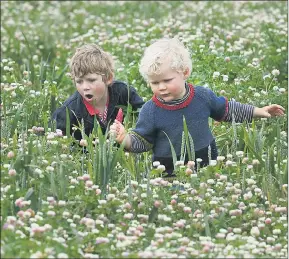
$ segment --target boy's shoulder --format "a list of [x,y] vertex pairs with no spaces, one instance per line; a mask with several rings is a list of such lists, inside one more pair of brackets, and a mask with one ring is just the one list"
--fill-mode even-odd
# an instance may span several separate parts
[[207,97],[211,95],[211,93],[213,93],[211,89],[209,87],[201,86],[194,86],[194,94],[197,98],[198,97],[202,98]]
[[74,105],[79,99],[81,97],[78,91],[75,91],[74,93],[67,98],[64,102],[62,106],[65,106],[66,107]]
[[118,88],[125,88],[125,90],[128,86],[129,85],[125,82],[120,80],[114,80],[111,85],[111,87]]

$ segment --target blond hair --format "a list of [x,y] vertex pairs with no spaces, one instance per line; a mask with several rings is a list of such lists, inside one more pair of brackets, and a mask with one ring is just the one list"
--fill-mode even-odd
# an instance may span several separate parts
[[184,72],[187,68],[191,74],[192,69],[192,65],[191,56],[189,50],[185,47],[183,43],[176,38],[163,38],[158,40],[146,48],[143,56],[140,62],[139,71],[143,78],[147,81],[149,75],[156,74],[160,74],[160,66],[164,63],[170,61],[170,67],[175,70],[179,72]]
[[102,74],[104,82],[106,82],[111,79],[114,75],[114,64],[112,56],[108,53],[95,44],[86,44],[76,49],[76,51],[70,61],[70,70],[72,78],[78,77],[79,78],[91,73]]

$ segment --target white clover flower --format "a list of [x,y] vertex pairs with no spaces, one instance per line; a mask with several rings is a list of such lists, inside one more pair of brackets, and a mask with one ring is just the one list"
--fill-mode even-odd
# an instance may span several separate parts
[[61,259],[64,258],[69,258],[69,256],[67,254],[63,253],[59,253],[57,256],[57,258]]
[[53,216],[52,217],[56,215],[57,214],[53,211],[47,211],[47,215],[49,216]]
[[281,230],[279,229],[273,229],[272,233],[275,235],[277,235],[281,234]]
[[280,73],[280,71],[276,69],[273,69],[275,70],[271,70],[273,71],[271,72],[273,76],[278,76]]
[[211,184],[215,184],[215,181],[213,179],[209,179],[208,178],[207,183],[213,185]]
[[213,73],[213,79],[218,78],[220,76],[220,72],[217,72],[217,71]]
[[251,235],[256,237],[260,235],[260,231],[258,227],[252,227],[251,231],[250,232]]
[[229,79],[228,75],[222,75],[224,83],[225,81],[226,83]]
[[215,160],[210,160],[209,164],[210,166],[214,166],[217,165],[217,161]]
[[153,163],[153,167],[158,167],[160,164],[160,162],[158,161],[154,161]]
[[51,166],[47,166],[46,169],[46,171],[51,172],[55,171],[53,170],[55,169]]

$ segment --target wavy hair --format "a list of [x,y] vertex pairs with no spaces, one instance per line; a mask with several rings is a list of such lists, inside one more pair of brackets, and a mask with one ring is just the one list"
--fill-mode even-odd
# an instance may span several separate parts
[[192,65],[191,56],[189,50],[185,47],[183,43],[176,38],[162,38],[153,43],[145,49],[144,54],[140,62],[139,67],[139,71],[143,78],[148,82],[148,76],[155,74],[160,74],[160,66],[165,62],[170,62],[171,68],[177,70],[175,71],[184,72],[187,68],[191,74],[192,69]]

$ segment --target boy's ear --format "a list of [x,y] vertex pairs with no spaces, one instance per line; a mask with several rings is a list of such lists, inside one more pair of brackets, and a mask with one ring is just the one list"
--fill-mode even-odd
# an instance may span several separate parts
[[113,75],[111,75],[111,77],[107,80],[106,85],[110,85],[113,81]]
[[183,73],[184,77],[184,79],[187,79],[189,77],[190,73],[190,69],[188,68],[186,68]]

